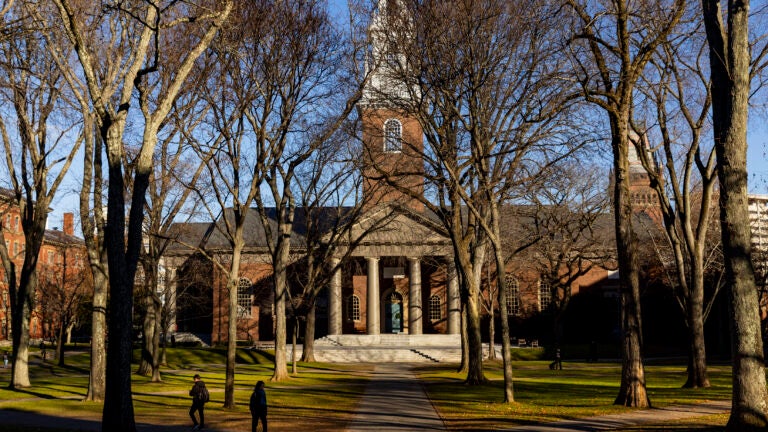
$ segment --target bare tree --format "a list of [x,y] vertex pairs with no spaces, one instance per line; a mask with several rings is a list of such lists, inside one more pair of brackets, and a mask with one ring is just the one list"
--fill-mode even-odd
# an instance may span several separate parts
[[[11,9],[20,31],[17,37],[0,39],[3,60],[0,65],[4,76],[0,82],[2,97],[12,108],[0,118],[0,133],[2,137],[6,172],[10,183],[12,205],[19,209],[24,236],[23,262],[20,269],[16,268],[15,258],[9,255],[4,239],[5,226],[0,232],[0,256],[10,293],[13,359],[10,387],[30,387],[28,366],[29,324],[38,285],[38,258],[44,239],[47,217],[51,203],[82,141],[77,135],[77,125],[66,124],[60,116],[67,107],[65,103],[66,94],[62,87],[62,76],[56,69],[54,59],[41,47],[43,35],[21,3]],[[5,120],[15,120],[15,128],[10,129]]]
[[[252,29],[254,38],[252,80],[260,83],[260,96],[250,102],[245,112],[245,117],[256,138],[256,163],[263,174],[269,202],[259,194],[254,197],[262,224],[274,271],[276,332],[275,368],[272,380],[279,381],[287,378],[286,359],[286,322],[285,309],[288,292],[287,270],[289,259],[296,204],[293,185],[296,180],[297,169],[306,161],[335,133],[352,111],[361,94],[360,84],[344,87],[345,79],[354,77],[354,62],[357,58],[355,46],[345,45],[345,39],[335,30],[327,10],[318,2],[289,2],[277,4],[259,4],[256,12],[262,17]],[[352,68],[338,67],[346,62],[352,62]],[[269,222],[273,211],[275,227]]]
[[572,161],[551,170],[541,188],[533,190],[528,199],[532,206],[521,216],[522,226],[517,230],[530,232],[537,241],[519,256],[511,258],[534,268],[540,276],[542,295],[546,288],[549,292],[548,304],[541,303],[541,312],[551,312],[555,347],[559,347],[562,340],[562,318],[570,303],[573,285],[583,276],[598,268],[611,269],[615,266],[615,250],[610,241],[614,240],[607,223],[609,200],[605,195],[606,184],[602,181],[606,177],[604,171],[596,166]]
[[95,119],[84,97],[85,89],[74,91],[79,94],[78,100],[84,117],[84,127],[83,177],[79,198],[80,218],[92,279],[91,352],[88,392],[85,400],[99,402],[104,400],[106,389],[106,319],[107,299],[109,287],[106,248],[104,237],[105,218],[104,211],[104,185],[101,179],[103,164],[103,142],[94,125]]
[[624,0],[614,0],[596,5],[580,0],[566,0],[566,4],[573,17],[573,34],[570,45],[573,52],[573,68],[585,100],[606,113],[609,119],[613,157],[613,199],[620,280],[622,336],[622,369],[621,386],[614,404],[636,407],[648,407],[650,403],[646,389],[642,351],[642,324],[640,302],[640,286],[636,248],[637,241],[632,222],[632,208],[629,190],[629,168],[630,122],[635,88],[651,57],[658,47],[674,29],[685,11],[685,0],[675,0],[656,2],[631,2]]
[[[751,240],[748,210],[746,157],[747,143],[747,123],[750,86],[754,71],[751,62],[749,34],[749,0],[728,0],[726,9],[727,27],[721,8],[721,2],[716,0],[702,0],[702,10],[709,49],[709,61],[712,86],[712,114],[719,183],[721,235],[725,260],[725,285],[729,293],[731,318],[733,368],[732,391],[732,411],[725,429],[735,431],[765,430],[768,426],[768,389],[766,385],[757,293],[751,257]],[[764,50],[757,55],[757,59],[766,57]]]
[[165,290],[167,284],[165,269],[161,267],[162,256],[173,241],[172,225],[187,212],[187,217],[195,215],[188,200],[194,189],[184,186],[196,184],[210,156],[206,155],[198,159],[191,157],[195,154],[187,148],[186,140],[201,123],[208,110],[200,102],[197,86],[204,78],[200,72],[196,77],[187,84],[160,132],[159,146],[154,157],[154,168],[150,176],[147,194],[145,229],[145,246],[140,252],[141,273],[143,282],[138,291],[140,318],[142,325],[142,357],[137,373],[152,376],[152,382],[161,382],[160,367],[161,360],[160,339],[168,330],[162,323],[168,321],[164,313],[170,312],[163,305],[168,296]]
[[[262,224],[254,230],[263,231],[274,271],[276,330],[276,348],[274,380],[287,379],[285,303],[288,299],[287,268],[292,261],[290,247],[294,208],[293,193],[295,171],[340,125],[352,109],[354,101],[348,102],[339,112],[329,99],[339,88],[332,78],[341,72],[334,57],[342,54],[337,44],[344,39],[333,31],[327,12],[320,3],[288,1],[275,5],[269,2],[255,2],[240,10],[209,54],[216,62],[216,68],[206,85],[206,99],[211,111],[208,120],[214,142],[193,141],[197,152],[213,151],[205,177],[210,180],[209,197],[214,203],[205,202],[205,190],[197,188],[211,216],[218,218],[217,229],[230,246],[225,256],[215,257],[204,251],[227,278],[229,305],[225,407],[234,407],[234,377],[238,314],[236,306],[241,259],[246,246],[243,232],[253,203],[257,204]],[[262,186],[266,186],[275,204],[274,209],[262,201]]]
[[[111,301],[108,317],[108,331],[113,341],[107,348],[106,388],[103,421],[103,428],[118,431],[135,431],[135,424],[131,394],[130,365],[132,338],[133,283],[142,242],[143,217],[145,198],[158,131],[170,111],[182,85],[190,74],[197,59],[208,46],[233,7],[233,0],[212,5],[206,2],[194,3],[129,1],[111,4],[104,8],[100,5],[70,0],[54,0],[57,22],[63,31],[57,43],[68,41],[78,56],[75,62],[66,62],[63,55],[58,65],[70,81],[84,81],[88,90],[87,98],[96,115],[99,133],[105,147],[108,165],[107,223],[104,232],[107,251]],[[124,138],[129,113],[135,94],[139,94],[137,102],[141,115],[142,128],[140,149],[135,159],[130,200],[130,213],[126,221]],[[156,74],[165,67],[174,70],[173,74]],[[175,44],[181,34],[188,36],[182,43]],[[150,92],[157,98],[151,101],[148,96]]]
[[64,348],[68,340],[67,336],[80,319],[81,307],[87,298],[91,283],[90,272],[85,271],[84,260],[85,256],[79,255],[86,250],[82,244],[66,238],[61,244],[55,244],[56,239],[48,242],[51,249],[53,262],[44,262],[41,267],[40,300],[40,308],[42,313],[48,317],[56,338],[56,352],[57,364],[62,367],[65,363]]
[[[360,193],[360,178],[357,164],[353,160],[354,153],[343,148],[341,140],[346,139],[345,135],[336,137],[316,152],[311,159],[307,161],[297,175],[296,186],[301,207],[301,216],[304,228],[302,237],[304,244],[304,252],[302,260],[306,265],[301,267],[300,274],[293,276],[301,287],[300,301],[295,309],[305,319],[304,341],[301,361],[314,362],[314,344],[316,321],[315,316],[317,297],[328,285],[336,272],[341,272],[344,259],[354,248],[354,244],[350,244],[350,231],[361,215],[364,202],[356,196]],[[344,203],[355,203],[349,206]],[[293,352],[297,351],[294,345]]]
[[[707,371],[704,326],[707,311],[714,300],[717,289],[709,298],[705,297],[706,250],[716,177],[714,148],[701,145],[702,134],[706,133],[708,112],[711,106],[710,82],[704,71],[705,41],[703,31],[694,31],[687,37],[672,33],[659,47],[656,56],[651,59],[649,71],[638,86],[648,106],[647,122],[642,117],[643,110],[634,110],[637,121],[633,127],[639,135],[633,141],[637,154],[649,177],[651,187],[655,189],[668,242],[671,247],[676,269],[675,294],[682,309],[689,334],[689,354],[688,377],[684,387],[710,387]],[[658,137],[659,145],[652,149],[648,137]],[[685,22],[681,27],[694,27],[699,20]],[[648,128],[644,124],[657,125]]]
[[[378,98],[398,110],[416,117],[424,133],[426,149],[422,151],[420,141],[408,149],[424,161],[429,195],[403,185],[401,179],[414,173],[389,173],[380,169],[379,176],[438,216],[452,241],[462,286],[469,349],[467,384],[484,383],[480,332],[480,290],[483,266],[487,251],[492,252],[500,303],[506,305],[504,283],[504,247],[501,242],[501,207],[508,197],[510,189],[523,183],[534,171],[558,159],[557,152],[568,149],[568,144],[557,139],[558,134],[567,135],[558,115],[565,106],[560,81],[552,80],[561,72],[555,45],[543,29],[552,27],[546,3],[542,2],[534,8],[499,1],[471,1],[457,5],[437,2],[408,2],[403,13],[391,1],[380,11],[382,38],[387,47],[395,47],[396,52],[385,53],[377,66],[389,81],[402,85],[378,89]],[[505,401],[512,401],[512,376],[509,355],[509,332],[507,319],[502,319],[502,335],[505,370]],[[546,18],[534,17],[530,10],[543,10]],[[412,22],[431,22],[431,26],[413,26]]]

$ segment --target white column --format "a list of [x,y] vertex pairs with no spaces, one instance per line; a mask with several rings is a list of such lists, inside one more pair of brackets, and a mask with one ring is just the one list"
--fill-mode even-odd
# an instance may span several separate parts
[[340,258],[332,258],[330,261],[333,273],[330,281],[328,295],[329,302],[328,309],[328,331],[330,335],[338,335],[342,334],[342,279],[341,270],[339,266]]
[[455,264],[453,257],[447,257],[448,261],[447,266],[447,292],[448,300],[447,304],[448,310],[448,334],[459,334],[461,326],[461,311],[459,287],[458,276]]
[[379,310],[380,306],[379,291],[379,257],[366,257],[367,265],[367,334],[372,335],[376,335],[380,334],[380,314]]
[[421,284],[421,271],[420,258],[408,257],[409,265],[409,334],[422,334],[422,322],[423,314]]

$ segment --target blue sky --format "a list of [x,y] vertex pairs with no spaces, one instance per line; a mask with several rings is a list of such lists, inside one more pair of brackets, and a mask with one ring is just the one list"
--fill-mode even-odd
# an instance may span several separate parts
[[[768,194],[768,113],[764,113],[758,108],[751,113],[748,135],[749,142],[748,155],[749,193]],[[78,213],[78,203],[76,179],[81,177],[80,173],[74,172],[68,177],[72,180],[64,186],[52,204],[53,211],[49,216],[48,227],[62,227],[63,213],[68,212]],[[335,17],[341,23],[346,22],[349,18],[347,7],[347,0],[329,0]],[[77,170],[78,166],[82,166],[79,162],[72,169]],[[366,0],[372,3],[378,0]]]
[[768,123],[766,117],[752,113],[749,124],[748,139],[749,143],[747,159],[749,178],[749,190],[751,193],[768,194]]

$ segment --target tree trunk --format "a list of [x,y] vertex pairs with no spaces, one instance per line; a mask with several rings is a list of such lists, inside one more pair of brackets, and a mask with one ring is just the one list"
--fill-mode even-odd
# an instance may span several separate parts
[[[730,431],[764,431],[768,426],[768,415],[765,368],[761,335],[758,299],[750,256],[750,241],[749,222],[747,210],[746,145],[746,118],[744,118],[740,132],[745,137],[739,150],[735,141],[718,146],[718,153],[738,152],[741,156],[740,167],[730,172],[730,168],[721,168],[721,211],[723,243],[726,267],[726,285],[729,289],[731,320],[733,365],[732,382],[732,411],[726,429]],[[723,155],[729,162],[737,164],[732,155]]]
[[294,328],[292,334],[292,347],[291,364],[292,362],[291,373],[293,375],[297,375],[298,371],[297,370],[297,361],[296,357],[297,341],[299,329],[299,321],[298,317],[294,315]]
[[152,351],[153,355],[152,362],[152,377],[151,382],[157,383],[162,382],[160,371],[160,367],[162,356],[160,347],[161,327],[159,315],[160,314],[161,306],[159,302],[155,302],[155,311],[158,316],[155,322],[155,327],[152,342]]
[[467,322],[466,305],[466,301],[461,301],[461,324],[460,328],[461,334],[461,350],[462,354],[460,363],[457,369],[457,373],[467,373],[469,369],[469,346],[468,339]]
[[[153,355],[152,348],[155,326],[154,319],[155,313],[150,291],[147,286],[143,286],[144,291],[141,297],[142,309],[141,318],[142,328],[141,353],[141,357],[139,366],[137,370],[137,375],[148,376],[152,374]],[[145,277],[147,277],[145,269]]]
[[106,388],[106,319],[107,297],[108,286],[106,276],[100,267],[93,264],[91,266],[94,282],[93,305],[92,315],[91,338],[91,353],[88,392],[85,401],[101,402],[104,400]]
[[496,360],[495,347],[495,319],[493,309],[493,301],[491,301],[491,306],[489,309],[489,347],[488,360]]
[[18,285],[10,284],[12,331],[12,355],[13,359],[11,377],[10,388],[21,388],[30,386],[28,361],[29,357],[29,344],[30,338],[29,329],[37,282],[36,263],[36,258],[31,258],[34,246],[28,244],[21,272],[20,280]]
[[99,266],[91,264],[91,269],[93,276],[93,311],[91,314],[91,365],[88,383],[88,393],[84,399],[93,402],[103,402],[107,384],[106,379],[107,361],[107,342],[106,338],[107,332],[107,280],[106,275]]
[[235,237],[236,241],[233,247],[232,261],[228,278],[228,307],[227,346],[225,380],[225,392],[224,409],[235,409],[235,404],[234,392],[237,342],[237,335],[238,303],[237,299],[239,282],[239,269],[241,258],[242,246],[242,226],[237,226]]
[[688,325],[690,349],[689,356],[689,363],[687,371],[687,379],[684,388],[691,388],[710,387],[707,370],[706,353],[704,331],[703,300],[704,291],[703,284],[703,274],[700,272],[698,276],[694,272],[692,283],[692,291],[689,299],[688,308]]
[[636,300],[630,291],[625,288],[621,294],[622,309],[621,313],[622,319],[622,355],[623,359],[622,364],[621,384],[619,393],[613,404],[639,408],[650,408],[650,401],[647,394],[642,357],[640,350],[641,345],[639,329],[639,324],[636,318]]
[[511,351],[510,330],[508,316],[508,312],[506,311],[507,297],[503,254],[499,243],[500,239],[500,230],[498,224],[499,217],[498,210],[494,207],[493,226],[495,233],[492,234],[496,237],[494,252],[496,261],[497,273],[497,283],[499,304],[504,306],[502,310],[505,312],[501,314],[502,342],[502,353],[504,376],[504,403],[510,403],[514,402],[513,376],[511,361]]
[[[148,287],[141,301],[144,303],[144,312],[142,321],[143,337],[142,341],[141,360],[137,374],[144,376],[152,376],[151,382],[162,382],[159,369],[160,363],[160,334],[161,330],[160,321],[161,305],[152,290]],[[153,282],[150,286],[155,286]]]
[[110,341],[107,345],[106,388],[102,421],[102,427],[104,431],[131,432],[136,431],[131,385],[131,374],[133,311],[133,287],[139,253],[142,243],[142,234],[144,199],[149,179],[149,170],[147,166],[137,166],[134,178],[127,231],[125,225],[125,186],[122,168],[122,137],[123,123],[116,124],[107,129],[106,143],[109,160],[108,203],[107,225],[104,231],[108,260],[110,296],[109,311],[107,321]]
[[637,241],[632,225],[632,209],[629,192],[628,125],[629,112],[627,107],[627,111],[619,113],[618,118],[611,118],[614,158],[614,195],[616,240],[618,252],[620,275],[621,324],[622,336],[622,364],[621,385],[614,404],[640,408],[650,407],[650,401],[647,393],[642,356],[642,329],[639,278],[636,247]]
[[314,301],[313,301],[307,314],[306,320],[306,324],[304,332],[304,341],[301,361],[306,362],[316,362],[314,354],[314,343],[316,319],[316,306]]
[[66,339],[66,344],[71,344],[71,339],[72,331],[75,325],[74,322],[68,325],[65,332],[66,334],[65,341]]
[[[98,134],[85,133],[85,139],[83,165],[83,181],[80,193],[80,202],[81,224],[88,255],[89,263],[93,281],[91,342],[90,369],[88,391],[85,401],[103,402],[105,394],[106,382],[106,316],[108,285],[108,272],[106,268],[107,259],[103,241],[103,211],[101,206],[91,206],[92,202],[98,203],[102,202],[103,194],[102,181],[93,181],[94,172],[101,173],[103,166],[103,142]],[[90,115],[84,115],[84,123],[83,127],[85,131],[95,131],[94,118]]]
[[65,329],[66,325],[64,323],[60,323],[57,332],[56,356],[57,360],[57,366],[64,366],[65,364],[64,351],[66,330]]
[[482,344],[481,336],[479,294],[476,286],[469,293],[467,305],[467,329],[469,356],[469,366],[465,383],[469,385],[479,385],[488,381],[484,374],[483,367]]
[[[12,349],[12,364],[10,388],[21,388],[30,387],[28,361],[29,363],[29,319],[30,313],[28,300],[14,301],[11,307]],[[14,292],[14,284],[11,284],[11,298],[17,298],[18,294]]]
[[730,431],[755,431],[768,429],[768,391],[766,387],[765,368],[760,327],[759,305],[751,258],[751,242],[747,195],[747,168],[746,161],[748,103],[750,88],[749,0],[729,0],[727,16],[728,22],[726,34],[719,0],[702,0],[704,21],[708,39],[713,100],[713,124],[720,191],[720,210],[722,243],[725,260],[725,281],[729,296],[729,310],[731,314],[732,350],[732,410],[726,429]]
[[287,331],[286,302],[288,285],[287,276],[287,265],[289,257],[289,246],[288,242],[291,237],[279,238],[273,263],[275,272],[274,279],[275,336],[275,348],[274,371],[270,381],[277,382],[288,379],[286,348]]

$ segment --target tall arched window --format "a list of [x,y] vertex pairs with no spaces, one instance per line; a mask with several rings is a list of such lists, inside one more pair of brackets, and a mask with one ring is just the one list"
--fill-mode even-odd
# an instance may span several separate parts
[[437,295],[431,295],[429,303],[429,314],[430,320],[435,321],[442,319],[442,305],[440,297]]
[[508,315],[516,316],[520,314],[520,309],[519,286],[518,281],[515,277],[510,275],[506,275],[505,279],[507,294],[506,298],[507,308]]
[[549,306],[551,302],[552,297],[551,288],[549,283],[539,280],[539,303],[540,311],[545,311]]
[[238,283],[238,291],[237,295],[238,305],[238,317],[243,318],[251,318],[252,296],[252,285],[249,279],[245,278],[241,278]]
[[349,297],[347,305],[348,307],[348,319],[354,321],[360,321],[360,300],[358,296],[354,295]]
[[402,151],[402,126],[401,122],[395,119],[387,119],[384,124],[384,152],[398,152]]

